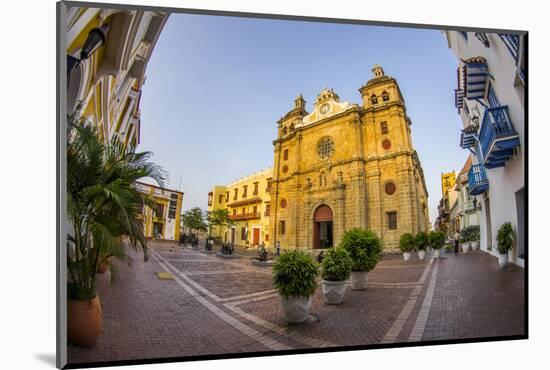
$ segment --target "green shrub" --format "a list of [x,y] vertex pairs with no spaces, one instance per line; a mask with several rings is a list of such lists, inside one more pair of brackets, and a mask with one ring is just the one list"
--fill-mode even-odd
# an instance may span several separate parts
[[275,262],[273,266],[273,281],[280,294],[286,298],[293,297],[308,297],[312,295],[317,287],[316,278],[318,271],[318,265],[309,255],[301,251],[293,250],[295,251],[284,251]]
[[464,228],[461,233],[461,242],[465,243],[468,242],[478,241],[480,237],[480,226],[478,225],[473,225]]
[[352,260],[352,271],[362,271],[367,272],[372,270],[376,265],[380,259],[380,255],[382,250],[380,239],[372,231],[359,228],[353,228],[345,232],[340,242],[340,247],[344,248],[349,254]]
[[428,239],[430,247],[437,250],[442,248],[445,243],[445,236],[442,232],[438,231],[431,231],[428,236]]
[[508,250],[512,249],[514,241],[514,232],[512,226],[510,222],[506,222],[499,227],[497,234],[497,247],[500,254],[507,254]]
[[454,247],[455,246],[451,243],[446,243],[445,246],[445,250],[448,252],[452,251]]
[[425,250],[428,245],[428,236],[426,232],[420,231],[415,235],[414,240],[414,245],[417,250]]
[[340,247],[329,249],[325,254],[321,264],[321,275],[324,280],[333,281],[343,281],[349,278],[353,266],[353,262],[347,250]]
[[399,243],[400,250],[404,253],[406,252],[410,252],[414,250],[415,243],[414,242],[414,236],[410,233],[405,233],[401,235],[401,237]]

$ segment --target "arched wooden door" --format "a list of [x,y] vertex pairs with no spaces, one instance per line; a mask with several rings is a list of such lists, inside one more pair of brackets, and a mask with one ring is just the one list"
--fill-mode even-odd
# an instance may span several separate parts
[[327,205],[323,204],[318,207],[315,211],[313,217],[313,248],[322,248],[331,247],[333,243],[333,213],[331,208]]

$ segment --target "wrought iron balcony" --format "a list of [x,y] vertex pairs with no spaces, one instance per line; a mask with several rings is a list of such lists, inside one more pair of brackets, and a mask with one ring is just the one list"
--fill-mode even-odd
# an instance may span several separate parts
[[512,125],[507,106],[500,106],[486,109],[483,120],[479,136],[483,157],[484,166],[489,169],[505,166],[505,162],[512,157],[514,149],[520,145],[519,136]]
[[480,164],[473,164],[470,169],[468,175],[469,191],[471,195],[477,195],[481,194],[489,188],[489,183],[486,176],[485,168]]

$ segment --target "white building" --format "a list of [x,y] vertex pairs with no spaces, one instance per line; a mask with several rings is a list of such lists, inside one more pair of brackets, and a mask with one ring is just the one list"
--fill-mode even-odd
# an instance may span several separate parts
[[498,228],[507,221],[511,222],[516,233],[516,244],[510,254],[510,261],[523,267],[525,252],[525,198],[524,175],[525,130],[524,113],[525,87],[525,35],[509,34],[445,31],[448,44],[455,54],[459,61],[457,76],[458,87],[455,91],[455,101],[464,127],[462,131],[460,146],[471,151],[474,156],[474,161],[468,174],[468,187],[470,194],[476,196],[482,207],[480,224],[481,228],[481,236],[480,245],[483,250],[498,256],[496,237]]

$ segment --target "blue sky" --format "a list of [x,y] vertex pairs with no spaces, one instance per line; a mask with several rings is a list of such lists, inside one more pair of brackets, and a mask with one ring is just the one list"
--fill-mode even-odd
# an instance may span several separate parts
[[196,207],[206,208],[207,194],[213,185],[225,183],[273,165],[273,141],[276,136],[276,121],[293,107],[293,99],[302,92],[310,112],[318,92],[325,87],[333,88],[343,101],[360,103],[359,87],[372,77],[371,67],[380,63],[386,74],[396,78],[404,95],[408,113],[413,123],[411,127],[414,145],[419,154],[425,174],[428,189],[431,221],[436,217],[437,203],[441,196],[440,175],[441,171],[460,170],[468,154],[458,146],[460,122],[454,103],[457,62],[440,31],[357,25],[351,25],[179,14],[172,14],[160,36],[148,66],[141,104],[142,117],[140,150],[154,151],[154,160],[170,173],[169,186],[184,191],[184,210]]

